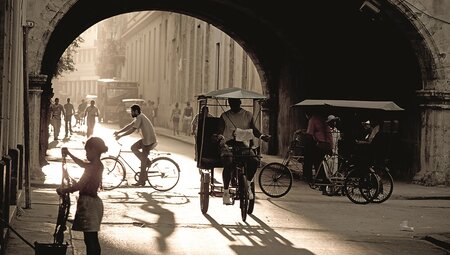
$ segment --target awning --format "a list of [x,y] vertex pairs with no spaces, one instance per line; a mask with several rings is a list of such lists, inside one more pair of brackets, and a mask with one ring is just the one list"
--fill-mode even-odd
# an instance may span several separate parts
[[346,108],[365,109],[369,109],[389,111],[400,111],[405,110],[400,107],[392,101],[368,101],[346,100],[333,100],[311,99],[306,99],[296,104],[291,106],[291,107],[314,106],[326,106]]
[[233,87],[232,88],[228,88],[212,91],[207,93],[203,95],[201,95],[207,98],[226,99],[230,98],[245,99],[264,99],[268,98],[264,95],[251,91],[239,88]]

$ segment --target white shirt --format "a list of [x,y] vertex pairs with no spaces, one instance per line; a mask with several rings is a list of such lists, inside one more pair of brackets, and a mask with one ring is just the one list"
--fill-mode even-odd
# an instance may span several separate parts
[[134,120],[133,123],[133,127],[137,129],[139,129],[140,134],[142,138],[142,141],[144,145],[150,145],[156,142],[157,142],[156,136],[153,125],[150,121],[144,114],[140,113]]

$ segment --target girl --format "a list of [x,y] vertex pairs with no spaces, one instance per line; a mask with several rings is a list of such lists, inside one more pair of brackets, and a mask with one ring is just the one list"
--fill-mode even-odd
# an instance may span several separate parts
[[98,233],[103,215],[103,205],[102,200],[98,197],[97,192],[100,186],[102,178],[103,166],[100,160],[101,154],[106,152],[108,149],[102,139],[97,137],[90,137],[85,144],[86,156],[88,161],[86,162],[80,159],[75,156],[64,147],[61,151],[64,158],[67,155],[71,157],[78,166],[85,168],[85,170],[79,181],[70,187],[64,188],[59,187],[56,191],[59,195],[70,192],[71,193],[79,190],[79,195],[75,217],[72,228],[75,231],[84,231],[84,240],[86,247],[87,255],[97,255],[101,254],[101,249],[98,238]]

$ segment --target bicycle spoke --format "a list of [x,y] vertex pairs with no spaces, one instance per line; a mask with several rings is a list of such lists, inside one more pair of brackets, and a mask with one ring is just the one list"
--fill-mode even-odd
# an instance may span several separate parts
[[122,163],[115,158],[113,157],[107,157],[101,159],[104,168],[102,178],[102,185],[103,189],[107,190],[111,190],[116,188],[120,186],[120,185],[125,179],[125,168]]
[[378,196],[374,198],[372,202],[377,203],[381,203],[389,199],[393,192],[393,188],[394,184],[393,179],[391,175],[387,169],[383,168],[381,169],[377,169],[376,172],[377,174],[380,178],[380,188]]
[[267,195],[271,197],[281,197],[288,193],[291,188],[292,184],[292,180],[293,178],[291,173],[289,169],[285,166],[279,163],[270,163],[264,167],[260,170],[259,179],[259,184],[262,191]]
[[151,167],[147,168],[148,180],[149,184],[155,189],[161,191],[167,191],[175,187],[179,180],[180,176],[180,171],[178,165],[172,159],[164,157],[160,157],[153,160]]

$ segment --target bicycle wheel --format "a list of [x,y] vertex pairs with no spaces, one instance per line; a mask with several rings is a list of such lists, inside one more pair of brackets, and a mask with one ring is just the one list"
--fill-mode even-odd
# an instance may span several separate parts
[[374,172],[370,171],[366,172],[365,172],[361,179],[360,185],[360,189],[362,194],[367,201],[372,202],[379,194],[379,189],[380,179],[378,175]]
[[292,186],[293,177],[291,171],[284,165],[280,163],[274,162],[268,164],[261,169],[259,175],[259,185],[264,194],[271,197],[278,198],[283,196],[287,194],[290,190]]
[[380,180],[379,195],[375,198],[374,198],[372,202],[377,203],[381,203],[389,199],[391,196],[393,192],[394,181],[392,176],[387,168],[384,167],[379,169],[375,169],[376,174],[379,176]]
[[249,202],[248,193],[248,185],[246,176],[243,174],[239,174],[238,183],[239,193],[238,193],[240,201],[240,208],[242,220],[245,222],[246,220],[248,209]]
[[371,202],[367,199],[367,195],[362,193],[366,192],[365,187],[365,177],[364,179],[365,174],[361,173],[361,171],[357,170],[352,170],[347,176],[344,182],[344,188],[346,195],[349,199],[351,201],[356,204],[367,204]]
[[250,188],[253,193],[253,199],[249,200],[249,204],[247,213],[250,214],[252,214],[254,209],[255,201],[256,197],[255,190],[255,186],[254,182],[252,182]]
[[210,177],[210,173],[206,173],[202,171],[201,173],[200,186],[200,205],[202,213],[205,214],[207,213],[209,204],[209,197]]
[[147,168],[148,182],[153,189],[160,191],[166,191],[170,190],[176,186],[179,180],[180,176],[180,170],[178,165],[173,159],[166,157],[159,157],[152,160],[151,166]]
[[102,182],[102,188],[105,190],[111,190],[116,188],[120,186],[123,181],[125,180],[126,174],[125,168],[122,162],[117,159],[117,158],[110,156],[106,157],[101,159],[104,169],[103,168]]

